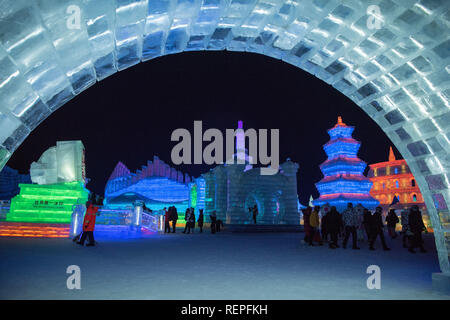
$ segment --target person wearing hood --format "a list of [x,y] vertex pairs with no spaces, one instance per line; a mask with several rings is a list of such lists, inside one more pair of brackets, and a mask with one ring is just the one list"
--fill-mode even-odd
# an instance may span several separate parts
[[258,224],[257,223],[258,207],[257,206],[256,203],[252,209],[252,216],[254,223],[254,224]]
[[308,206],[307,208],[303,209],[302,210],[303,215],[304,231],[305,235],[304,237],[304,241],[305,243],[309,243],[311,231],[310,220],[311,213],[312,211],[311,207]]
[[187,233],[186,232],[188,228],[189,223],[188,222],[190,214],[190,208],[187,208],[185,212],[185,217],[184,215],[185,223],[185,227],[183,233]]
[[330,210],[330,207],[328,203],[326,203],[322,208],[322,224],[321,228],[322,234],[322,239],[323,241],[327,241],[328,239],[328,235],[329,233],[327,229],[327,222],[328,216],[327,216]]
[[190,208],[189,211],[188,219],[186,223],[188,227],[187,231],[188,235],[191,231],[192,229],[192,233],[194,233],[195,225],[195,217],[194,208]]
[[423,221],[421,213],[417,205],[414,205],[410,210],[408,221],[408,228],[412,233],[410,241],[410,245],[408,251],[415,254],[414,248],[419,248],[422,253],[426,252],[423,245],[422,232],[426,229]]
[[164,233],[170,233],[170,218],[169,209],[168,211],[166,207],[165,206],[163,210],[164,212],[164,218],[165,228]]
[[374,214],[370,217],[371,239],[369,245],[369,249],[372,250],[376,250],[373,246],[377,237],[379,236],[381,240],[383,248],[383,250],[387,251],[391,249],[387,247],[387,246],[385,241],[383,228],[384,228],[382,217],[382,209],[381,207],[377,207]]
[[172,233],[175,233],[176,231],[176,226],[178,218],[178,215],[177,210],[175,206],[171,206],[169,209],[169,214],[171,222],[172,220],[172,225],[173,229]]
[[363,218],[363,222],[362,222],[364,229],[366,233],[368,242],[370,242],[370,241],[372,237],[371,228],[372,228],[371,225],[372,213],[366,208],[364,208]]
[[344,223],[345,232],[345,236],[343,242],[343,247],[345,250],[350,234],[352,235],[352,240],[353,242],[352,249],[357,250],[361,249],[357,246],[357,229],[359,226],[359,218],[356,211],[355,210],[352,203],[348,203],[347,207],[344,211],[342,215]]
[[315,206],[310,216],[310,230],[309,245],[313,247],[313,241],[316,240],[319,242],[319,245],[322,245],[322,241],[320,237],[320,233],[318,231],[320,225],[320,221],[319,214],[320,206]]
[[199,215],[197,221],[198,226],[200,230],[200,233],[202,233],[203,226],[204,220],[203,209],[199,209]]
[[214,209],[210,215],[211,224],[210,226],[212,235],[213,234],[217,233],[216,232],[216,223],[217,217],[216,212]]
[[339,248],[338,241],[338,234],[340,230],[342,222],[342,219],[335,206],[332,206],[329,212],[327,213],[326,228],[330,236],[329,248],[334,249]]
[[86,246],[95,246],[95,241],[93,232],[95,228],[96,216],[99,215],[98,212],[99,206],[96,205],[95,198],[95,194],[90,194],[92,195],[86,204],[86,212],[84,217],[83,226],[83,232],[80,239],[77,243],[83,246],[87,237],[90,239]]
[[357,233],[357,237],[358,241],[364,241],[364,233],[365,233],[363,224],[364,210],[365,210],[364,206],[360,203],[358,203],[355,208],[355,210],[358,220],[358,225],[356,229]]
[[408,219],[409,221],[409,210],[407,209],[405,209],[401,211],[401,224],[402,228],[401,232],[402,236],[402,240],[403,248],[409,248],[409,241],[410,237],[412,234],[409,230],[409,224]]
[[396,229],[396,225],[399,221],[399,219],[396,213],[394,208],[390,209],[386,218],[386,220],[388,231],[389,234],[392,239],[395,239],[397,236],[395,229]]

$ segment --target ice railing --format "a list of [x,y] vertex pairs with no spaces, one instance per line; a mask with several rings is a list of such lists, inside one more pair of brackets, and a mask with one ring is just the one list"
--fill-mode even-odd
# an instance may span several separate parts
[[[100,207],[98,211],[98,215],[96,218],[96,225],[109,226],[113,227],[116,226],[127,226],[132,227],[135,220],[134,218],[135,214],[135,209],[132,205],[120,208],[114,208]],[[73,205],[73,211],[71,220],[70,233],[71,237],[81,233],[83,221],[86,210],[86,206],[83,204]],[[139,227],[139,224],[135,226]]]
[[128,207],[113,209],[104,207],[99,209],[99,214],[96,219],[96,224],[109,225],[131,225],[133,212],[133,206],[126,206]]
[[160,211],[154,212],[146,211],[142,211],[142,216],[141,227],[145,228],[151,231],[156,232],[161,231],[164,224],[164,216]]
[[8,201],[0,200],[0,221],[5,220],[6,220],[6,216],[10,209],[10,201]]

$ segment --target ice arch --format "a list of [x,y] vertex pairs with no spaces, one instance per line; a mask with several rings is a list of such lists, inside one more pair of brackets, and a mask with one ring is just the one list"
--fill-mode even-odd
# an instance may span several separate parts
[[193,50],[226,50],[254,52],[281,59],[313,74],[349,97],[380,125],[402,154],[413,171],[429,209],[435,233],[441,269],[444,274],[450,275],[449,255],[450,237],[449,211],[450,201],[450,108],[449,104],[450,88],[450,13],[448,0],[375,0],[371,1],[333,0],[34,0],[0,0],[0,169],[32,130],[52,112],[93,84],[116,72],[161,55]]

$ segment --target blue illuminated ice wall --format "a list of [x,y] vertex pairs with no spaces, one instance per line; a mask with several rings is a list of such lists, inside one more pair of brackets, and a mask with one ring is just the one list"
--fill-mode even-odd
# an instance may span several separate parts
[[137,200],[143,201],[149,209],[156,211],[162,210],[165,207],[176,206],[178,212],[184,213],[189,204],[189,185],[191,182],[191,178],[171,167],[155,156],[153,161],[148,161],[147,165],[136,171],[136,173],[132,173],[123,163],[119,162],[108,180],[105,190],[105,205],[110,208],[114,208],[130,206]]

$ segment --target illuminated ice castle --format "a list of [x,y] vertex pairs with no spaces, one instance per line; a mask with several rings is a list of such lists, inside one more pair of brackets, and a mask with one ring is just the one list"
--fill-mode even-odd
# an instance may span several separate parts
[[202,176],[205,182],[205,209],[206,215],[215,210],[218,218],[232,224],[245,224],[252,223],[252,215],[248,209],[256,205],[258,209],[257,224],[299,224],[297,186],[297,176],[298,164],[288,160],[280,165],[278,171],[272,175],[261,175],[262,168],[252,168],[253,160],[245,148],[245,134],[242,121],[239,121],[236,133],[236,151],[232,165],[229,160],[223,165],[219,165]]
[[378,201],[370,195],[370,190],[373,183],[363,175],[366,163],[358,158],[357,155],[361,143],[352,138],[354,126],[348,126],[343,122],[341,117],[338,117],[338,121],[334,127],[327,131],[330,136],[330,141],[323,146],[328,158],[325,162],[321,164],[320,168],[323,173],[324,178],[316,184],[320,197],[312,202],[315,205],[323,205],[328,203],[332,206],[336,206],[339,211],[343,210],[350,201],[355,205],[360,203],[365,207],[371,209],[378,205]]

